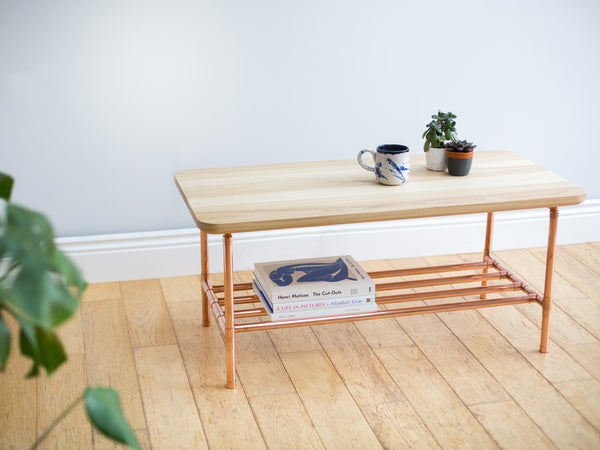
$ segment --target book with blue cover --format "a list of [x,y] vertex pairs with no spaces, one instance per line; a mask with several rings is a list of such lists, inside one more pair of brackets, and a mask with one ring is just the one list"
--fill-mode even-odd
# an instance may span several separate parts
[[256,263],[253,274],[264,294],[273,304],[279,303],[329,299],[334,298],[373,297],[375,293],[375,286],[373,281],[360,265],[349,255],[340,256],[313,258],[288,261],[279,261]]

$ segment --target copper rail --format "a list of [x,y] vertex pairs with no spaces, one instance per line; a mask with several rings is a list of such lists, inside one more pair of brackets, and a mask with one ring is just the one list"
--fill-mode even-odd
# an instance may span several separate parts
[[[466,270],[485,268],[492,266],[494,263],[485,260],[475,262],[456,264],[432,266],[429,266],[417,268],[395,269],[369,272],[369,276],[374,279],[383,278],[389,278],[403,276],[429,274],[436,274],[442,272],[446,272]],[[239,283],[234,286],[236,290],[253,290],[252,283]],[[223,285],[214,285],[213,289],[215,293],[221,293],[225,290]]]
[[[503,285],[487,287],[480,287],[461,289],[455,289],[396,295],[381,297],[376,297],[376,304],[387,304],[403,302],[409,302],[436,299],[467,296],[477,294],[483,295],[489,293],[496,293],[508,291],[521,290],[521,283],[512,283]],[[234,318],[261,316],[268,314],[263,307],[259,308],[238,310],[234,312]],[[537,293],[527,293],[527,302],[535,301],[539,302]],[[369,312],[361,314],[367,318],[370,316],[377,317],[378,312]],[[490,299],[490,303],[496,301]],[[238,325],[234,327],[238,331]],[[475,306],[479,308],[484,306]],[[474,304],[476,302],[468,302]],[[476,304],[483,304],[481,302]]]
[[[459,289],[455,288],[449,289],[390,295],[376,295],[376,304],[387,304],[479,295],[484,297],[488,294],[522,290],[525,295],[520,297],[474,301],[406,308],[342,315],[342,321],[351,320],[363,320],[374,318],[393,316],[411,315],[429,312],[442,312],[451,310],[470,309],[509,304],[536,302],[541,303],[543,297],[497,260],[488,256],[485,261],[468,263],[374,272],[368,274],[373,278],[390,278],[398,273],[421,274],[433,273],[432,268],[439,273],[447,270],[452,271],[471,270],[475,268],[481,268],[488,271],[486,273],[395,282],[381,283],[376,284],[376,292],[464,283],[493,280],[508,279],[511,283],[472,287]],[[300,326],[290,324],[327,323],[338,320],[334,317],[314,318],[272,322],[259,322],[232,326],[236,332],[264,329],[282,328],[288,326]],[[226,300],[217,297],[216,293],[225,291],[223,285],[211,286],[203,282],[203,286],[210,296],[210,303],[222,329],[225,330],[223,307]],[[233,319],[256,317],[269,315],[262,306],[257,308],[233,309]],[[233,299],[234,306],[259,303],[258,297],[254,294],[238,296]],[[252,283],[239,283],[233,285],[233,291],[246,291]],[[496,272],[489,272],[490,267]]]
[[435,305],[430,305],[397,309],[380,310],[375,312],[357,313],[333,316],[270,322],[259,322],[239,324],[235,326],[236,332],[264,330],[293,327],[308,325],[313,325],[335,323],[382,318],[424,314],[463,310],[505,305],[513,305],[533,302],[537,301],[533,295],[526,295],[526,296],[503,298],[492,300],[484,300]]
[[[376,292],[388,290],[395,290],[422,287],[439,286],[437,285],[467,283],[482,280],[486,280],[487,287],[487,280],[507,278],[508,270],[502,270],[498,272],[451,277],[443,277],[430,279],[406,281],[385,283],[376,284]],[[253,294],[235,297],[234,302],[236,305],[243,304],[250,304],[259,302],[257,295]],[[234,291],[253,289],[251,283],[234,284]],[[212,287],[212,291],[216,293],[223,292],[223,285],[217,285]],[[369,272],[370,278],[378,278],[373,276],[380,272]],[[224,304],[224,299],[219,297],[218,302],[222,307]],[[380,302],[379,298],[384,299],[388,297],[378,297],[378,302]]]
[[[376,304],[387,304],[462,297],[464,301],[420,304],[416,306],[400,307],[367,312],[277,321],[266,321],[235,323],[236,319],[269,316],[263,307],[252,307],[260,301],[254,293],[236,293],[240,291],[252,291],[252,283],[233,283],[233,258],[231,233],[223,236],[224,284],[212,286],[209,277],[207,234],[201,230],[201,251],[202,263],[201,270],[203,325],[209,326],[209,308],[212,312],[225,338],[227,375],[227,387],[235,388],[235,334],[241,332],[365,320],[382,318],[446,312],[535,302],[542,306],[542,316],[540,352],[548,352],[549,323],[552,300],[552,288],[557,230],[558,208],[551,207],[550,215],[544,293],[542,295],[494,257],[491,253],[493,230],[494,212],[487,213],[485,244],[482,261],[454,264],[369,272],[374,280],[449,272],[470,271],[478,272],[461,275],[434,277],[425,279],[392,281],[386,280],[376,283]],[[382,295],[386,291],[397,291],[409,289],[461,284],[478,283],[475,287],[452,288],[387,295]],[[487,298],[491,294],[500,293],[519,290],[523,294],[511,297]],[[489,284],[494,280],[506,280],[504,284]],[[476,295],[478,300],[468,299]]]

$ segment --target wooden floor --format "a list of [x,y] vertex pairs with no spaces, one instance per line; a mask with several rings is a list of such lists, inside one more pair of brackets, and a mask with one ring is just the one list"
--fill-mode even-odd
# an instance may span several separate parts
[[[60,412],[89,384],[111,385],[120,391],[126,414],[144,448],[168,449],[225,448],[425,448],[600,449],[600,242],[559,247],[557,254],[550,354],[538,353],[541,307],[532,304],[342,324],[240,334],[237,338],[238,388],[234,391],[225,389],[224,343],[217,326],[201,327],[199,277],[172,278],[90,285],[78,316],[60,332],[70,359],[52,378],[24,379],[29,366],[14,347],[8,369],[0,375],[0,449],[27,448]],[[43,447],[65,449],[110,448],[113,443],[93,432],[80,406],[50,435]],[[495,255],[538,289],[543,289],[544,249],[499,252]],[[366,270],[442,264],[479,259],[479,254],[364,262]],[[238,280],[248,279],[249,273],[237,273]]]

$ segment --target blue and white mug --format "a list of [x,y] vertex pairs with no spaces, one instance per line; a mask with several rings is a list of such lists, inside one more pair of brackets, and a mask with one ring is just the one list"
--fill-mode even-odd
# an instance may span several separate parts
[[[368,149],[364,149],[359,152],[357,157],[358,163],[365,169],[374,172],[376,179],[380,184],[389,185],[399,185],[405,183],[408,179],[410,171],[409,150],[408,146],[397,144],[378,145],[376,152]],[[363,154],[369,152],[373,157],[375,167],[369,166],[362,161]]]

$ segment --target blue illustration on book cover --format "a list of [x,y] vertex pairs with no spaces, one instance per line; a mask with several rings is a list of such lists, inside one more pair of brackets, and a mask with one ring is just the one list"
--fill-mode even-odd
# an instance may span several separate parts
[[289,286],[294,280],[293,276],[299,272],[305,273],[295,280],[297,283],[321,281],[330,282],[338,282],[348,279],[356,281],[356,278],[349,277],[348,265],[339,257],[337,260],[331,263],[300,263],[281,266],[270,272],[269,277],[273,282],[279,286]]
[[273,302],[280,302],[340,297],[349,297],[374,295],[374,283],[368,275],[350,255],[340,256],[259,263],[255,264],[254,275],[262,287],[266,296]]

